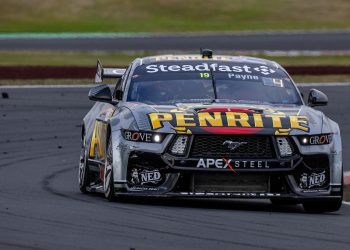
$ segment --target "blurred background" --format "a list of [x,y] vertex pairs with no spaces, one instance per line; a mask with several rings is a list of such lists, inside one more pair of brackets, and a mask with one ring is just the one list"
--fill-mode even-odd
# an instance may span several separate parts
[[200,48],[212,48],[215,54],[243,55],[256,56],[274,60],[288,68],[296,82],[349,82],[350,70],[350,0],[317,0],[313,1],[297,0],[217,0],[204,1],[198,0],[145,0],[141,1],[121,0],[0,0],[0,84],[33,83],[46,83],[47,79],[60,78],[59,82],[91,83],[97,57],[107,66],[125,66],[136,57],[167,53],[198,53]]

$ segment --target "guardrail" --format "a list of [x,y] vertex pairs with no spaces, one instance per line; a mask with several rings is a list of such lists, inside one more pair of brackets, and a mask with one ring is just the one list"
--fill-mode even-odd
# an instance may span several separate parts
[[[96,67],[88,67],[74,66],[70,67],[64,66],[65,67],[47,66],[0,66],[0,79],[66,79],[94,79],[96,71]],[[350,66],[286,66],[285,69],[292,75],[350,75]],[[123,67],[122,65],[117,67]]]

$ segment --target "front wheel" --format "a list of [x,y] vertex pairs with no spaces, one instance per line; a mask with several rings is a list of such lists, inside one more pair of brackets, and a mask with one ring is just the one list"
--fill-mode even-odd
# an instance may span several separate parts
[[325,200],[307,201],[303,202],[303,207],[306,212],[315,213],[334,212],[339,210],[342,204],[343,198],[343,187],[344,185],[343,172],[341,178],[341,183],[340,198]]
[[113,153],[112,140],[110,135],[108,142],[108,144],[106,152],[106,156],[104,174],[104,194],[108,201],[115,201],[116,198],[115,193],[114,187],[113,168]]
[[342,204],[342,198],[338,198],[340,199],[322,200],[318,201],[308,201],[303,203],[304,210],[307,212],[314,213],[334,212],[339,210]]

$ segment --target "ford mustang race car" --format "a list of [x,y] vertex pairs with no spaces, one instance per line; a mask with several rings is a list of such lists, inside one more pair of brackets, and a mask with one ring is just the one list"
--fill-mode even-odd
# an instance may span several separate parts
[[329,212],[338,210],[342,203],[343,190],[342,183],[342,149],[339,125],[312,107],[326,105],[328,101],[326,94],[311,88],[306,104],[288,73],[278,63],[253,57],[214,56],[210,50],[203,50],[199,55],[167,55],[134,59],[127,69],[103,68],[99,60],[97,65],[96,82],[101,84],[105,78],[117,78],[113,92],[107,84],[90,89],[89,98],[96,102],[84,118],[82,128],[82,145],[79,168],[79,186],[82,193],[101,192],[109,200],[124,196],[169,197],[240,198],[268,199],[277,204],[302,204],[307,212]]

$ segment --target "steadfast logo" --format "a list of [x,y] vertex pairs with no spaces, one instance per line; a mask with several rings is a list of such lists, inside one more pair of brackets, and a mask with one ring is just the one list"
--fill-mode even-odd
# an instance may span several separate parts
[[265,75],[269,75],[275,73],[276,71],[268,67],[263,65],[261,66],[253,67],[246,65],[226,65],[214,63],[209,64],[207,63],[203,63],[195,65],[178,65],[174,64],[174,65],[153,64],[146,66],[146,73],[169,72],[205,72],[211,71],[214,72],[225,72],[244,73],[248,74],[259,73]]

